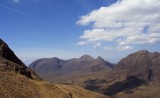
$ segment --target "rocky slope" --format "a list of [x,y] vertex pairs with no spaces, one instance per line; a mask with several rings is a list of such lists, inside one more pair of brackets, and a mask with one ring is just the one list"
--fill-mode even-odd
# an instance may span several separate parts
[[40,77],[30,69],[25,66],[23,62],[19,59],[18,58],[14,53],[7,45],[4,41],[0,40],[0,50],[1,54],[0,55],[0,98],[107,98],[107,96],[106,96],[89,91],[77,86],[68,85],[62,84],[53,84],[48,82],[42,81]]

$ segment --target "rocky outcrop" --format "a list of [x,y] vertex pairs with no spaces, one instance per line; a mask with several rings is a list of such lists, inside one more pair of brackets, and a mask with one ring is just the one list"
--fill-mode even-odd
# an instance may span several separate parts
[[0,39],[0,56],[1,56],[6,59],[15,63],[23,66],[26,67],[24,64],[14,53],[2,39]]
[[5,42],[1,39],[0,40],[0,71],[2,72],[6,72],[13,71],[20,74],[32,79],[36,79],[41,80],[41,78],[34,72],[28,68],[27,67],[14,53]]

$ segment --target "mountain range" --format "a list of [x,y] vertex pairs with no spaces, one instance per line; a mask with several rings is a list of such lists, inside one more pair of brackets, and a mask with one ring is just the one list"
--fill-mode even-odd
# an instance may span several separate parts
[[[156,92],[160,91],[160,87],[159,83],[160,77],[160,53],[158,52],[154,52],[152,53],[146,50],[141,50],[136,52],[129,55],[118,62],[118,64],[113,64],[107,61],[100,57],[94,58],[88,55],[84,55],[81,57],[68,60],[63,60],[56,58],[50,58],[40,59],[33,62],[29,67],[32,69],[44,79],[51,82],[77,85],[89,90],[93,91],[107,95],[117,98],[126,98],[131,97],[131,98],[136,96],[138,98],[157,98],[154,96],[160,95]],[[147,94],[143,94],[146,93],[147,91]]]
[[110,70],[114,67],[113,64],[110,63],[104,60],[103,58],[99,57],[98,57],[95,59],[92,57],[88,55],[83,55],[83,56],[79,58],[75,58],[68,60],[63,60],[55,57],[53,58],[46,58],[37,60],[32,63],[31,63],[29,67],[35,71],[37,73],[44,79],[49,81],[56,82],[67,80],[68,80],[74,77],[84,77],[88,75],[89,74],[99,72]]

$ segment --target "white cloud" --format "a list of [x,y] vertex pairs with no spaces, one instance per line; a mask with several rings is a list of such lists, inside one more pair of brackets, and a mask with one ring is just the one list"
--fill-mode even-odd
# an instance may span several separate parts
[[160,34],[158,33],[152,33],[150,34],[144,34],[138,35],[130,36],[123,40],[119,40],[118,43],[119,41],[119,45],[123,45],[136,44],[153,44],[160,41]]
[[78,42],[84,45],[91,44],[96,45],[94,44],[98,42],[102,42],[106,43],[109,42],[113,42],[117,44],[116,48],[122,50],[131,49],[134,47],[131,45],[142,44],[154,44],[158,42],[160,42],[160,1],[158,0],[119,0],[119,1],[115,3],[108,7],[102,7],[96,10],[94,10],[88,14],[80,17],[80,19],[77,23],[77,24],[82,25],[92,25],[92,28],[89,30],[85,30],[83,34],[79,37],[82,39],[82,42]]

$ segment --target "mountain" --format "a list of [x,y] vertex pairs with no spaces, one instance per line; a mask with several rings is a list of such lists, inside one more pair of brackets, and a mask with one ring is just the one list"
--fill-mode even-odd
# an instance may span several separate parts
[[[62,62],[64,61],[55,57],[53,58],[46,58],[37,60],[30,65],[30,67],[34,69],[36,71],[37,70],[41,72],[42,73],[48,72],[55,71],[61,68],[62,67],[61,62]],[[38,65],[38,66],[35,65],[39,64]]]
[[113,67],[114,66],[110,63],[104,60],[103,58],[99,57],[96,59],[88,55],[84,55],[79,58],[75,58],[68,60],[63,60],[56,58],[46,58],[37,60],[32,63],[31,63],[29,67],[32,69],[39,75],[44,79],[50,81],[55,82],[71,80],[72,77],[74,77],[78,78],[83,77],[96,72],[107,71],[112,69]]
[[122,98],[126,98],[130,97],[130,98],[134,97],[143,98],[158,98],[155,96],[159,96],[158,92],[160,91],[160,53],[158,52],[154,52],[152,53],[146,50],[142,50],[138,51],[129,55],[118,62],[118,63],[115,67],[109,74],[107,77],[108,79],[105,81],[110,80],[110,82],[109,82],[104,86],[103,87],[102,93],[107,95],[114,96]]
[[[101,94],[96,93],[89,91],[77,86],[68,85],[64,84],[55,84],[48,82],[44,81],[33,71],[26,66],[14,53],[8,46],[5,42],[0,39],[0,98],[108,98],[108,97]],[[53,67],[56,68],[58,67]]]
[[146,50],[142,50],[137,52],[136,52],[132,54],[131,54],[123,59],[119,62],[115,69],[118,70],[121,75],[124,74],[127,76],[125,77],[133,76],[137,76],[146,80],[160,80],[160,53],[158,52],[154,52],[152,53]]
[[158,93],[160,90],[160,53],[158,52],[153,52],[153,53],[146,50],[142,50],[135,52],[120,60],[116,66],[111,70],[108,72],[99,73],[97,76],[95,74],[94,78],[90,78],[89,80],[85,81],[85,83],[83,87],[86,89],[94,91],[107,95],[117,98],[157,98],[157,96],[160,96],[160,94]]

